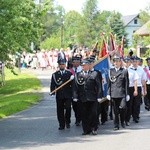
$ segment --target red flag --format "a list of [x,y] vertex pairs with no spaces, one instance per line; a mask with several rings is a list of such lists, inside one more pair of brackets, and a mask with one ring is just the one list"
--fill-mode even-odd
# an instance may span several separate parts
[[115,50],[115,49],[114,36],[113,37],[112,33],[110,33],[110,46],[109,50],[111,51]]
[[103,38],[103,41],[101,49],[101,54],[100,52],[101,55],[99,56],[104,57],[106,54],[107,56],[107,46],[105,40]]
[[121,42],[121,43],[118,47],[118,51],[120,55],[120,57],[123,57],[124,55],[124,37],[123,35]]

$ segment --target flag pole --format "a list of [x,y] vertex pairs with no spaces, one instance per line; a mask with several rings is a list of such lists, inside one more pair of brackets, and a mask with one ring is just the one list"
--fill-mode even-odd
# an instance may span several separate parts
[[51,95],[60,89],[71,81],[73,80],[70,79],[68,80],[60,86],[51,92],[49,95]]

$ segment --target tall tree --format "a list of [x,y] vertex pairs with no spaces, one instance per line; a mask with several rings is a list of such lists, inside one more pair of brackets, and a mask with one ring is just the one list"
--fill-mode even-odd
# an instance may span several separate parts
[[64,42],[66,46],[71,45],[69,44],[73,45],[78,43],[78,33],[77,31],[79,27],[80,29],[80,27],[79,23],[82,17],[78,12],[74,11],[69,11],[69,12],[65,14],[64,19]]
[[124,24],[121,18],[121,14],[117,12],[113,11],[115,12],[112,12],[112,13],[109,20],[109,24],[113,34],[116,35],[116,41],[119,42],[121,41],[123,36],[124,36],[125,40],[124,45],[126,48],[128,45],[128,39],[126,38],[127,36],[127,34],[125,30]]
[[83,33],[80,36],[81,39],[85,39],[82,42],[84,41],[83,45],[84,44],[88,46],[92,45],[90,44],[92,43],[97,39],[96,34],[97,36],[97,33],[95,29],[96,29],[96,26],[95,21],[97,17],[98,12],[99,13],[98,9],[97,5],[98,7],[98,1],[96,0],[86,0],[85,4],[84,4],[82,12],[83,14],[83,18],[82,22],[81,29],[85,29],[81,31],[85,33]]
[[3,61],[9,60],[8,54],[13,54],[17,51],[23,47],[24,48],[28,48],[31,42],[36,42],[38,41],[40,36],[41,36],[42,30],[41,17],[44,12],[45,11],[43,6],[38,6],[32,1],[34,0],[1,0],[0,3],[0,52],[0,60]]

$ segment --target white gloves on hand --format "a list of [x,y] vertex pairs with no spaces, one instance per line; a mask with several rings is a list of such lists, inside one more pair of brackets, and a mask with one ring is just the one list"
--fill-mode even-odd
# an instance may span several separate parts
[[102,100],[103,99],[99,98],[96,100],[100,103]]
[[70,78],[70,80],[73,80],[74,79],[74,75],[71,75]]
[[126,101],[129,101],[130,100],[130,96],[128,94],[126,97]]
[[106,97],[110,102],[111,98],[110,95],[107,95]]
[[72,100],[75,102],[77,102],[79,100],[75,98],[75,99]]

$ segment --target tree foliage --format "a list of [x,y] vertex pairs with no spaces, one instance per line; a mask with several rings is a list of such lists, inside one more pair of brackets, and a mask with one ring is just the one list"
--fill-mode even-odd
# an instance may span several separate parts
[[[83,6],[82,12],[81,14],[75,11],[70,11],[66,13],[64,8],[61,6],[56,4],[54,0],[42,0],[45,2],[38,5],[34,3],[34,0],[1,0],[0,3],[0,44],[0,60],[4,61],[8,59],[8,54],[13,54],[23,48],[29,49],[31,41],[38,47],[48,49],[53,48],[51,47],[59,48],[62,46],[67,47],[75,44],[88,46],[89,47],[99,40],[102,41],[101,33],[105,33],[105,37],[109,36],[110,32],[116,35],[118,43],[121,41],[122,35],[126,38],[126,34],[125,30],[124,25],[121,19],[121,14],[117,12],[106,11],[102,11],[98,10],[98,0],[86,0]],[[140,16],[141,22],[145,23],[150,18],[149,7],[146,9],[141,11]],[[126,39],[126,46],[128,40]],[[150,41],[146,39],[145,41]]]
[[[150,43],[150,36],[144,36],[134,35],[134,46],[140,45],[141,47],[145,47],[149,45]],[[142,25],[143,25],[149,21],[150,19],[150,4],[143,10],[141,10],[140,15],[140,21]],[[146,55],[148,55],[150,50],[149,49],[146,53]],[[148,27],[150,30],[150,25]]]
[[140,20],[141,24],[144,24],[150,20],[150,3],[145,9],[140,11]]
[[78,42],[77,38],[78,36],[78,29],[81,27],[80,24],[81,26],[80,22],[82,19],[82,17],[78,12],[74,11],[69,11],[64,17],[64,42],[67,47],[69,44],[77,44]]
[[35,3],[31,0],[1,0],[0,3],[0,52],[0,60],[4,61],[9,59],[8,54],[13,54],[17,51],[22,48],[28,48],[31,42],[39,42],[39,39],[41,35],[42,31],[41,16],[44,15],[45,9],[45,7],[35,5]]
[[112,12],[109,20],[109,24],[113,34],[116,35],[116,39],[119,43],[122,39],[123,36],[126,40],[125,41],[124,45],[125,44],[124,46],[127,47],[128,41],[127,37],[126,39],[127,36],[127,34],[125,30],[124,24],[121,18],[121,14],[117,12],[114,11],[113,14]]

